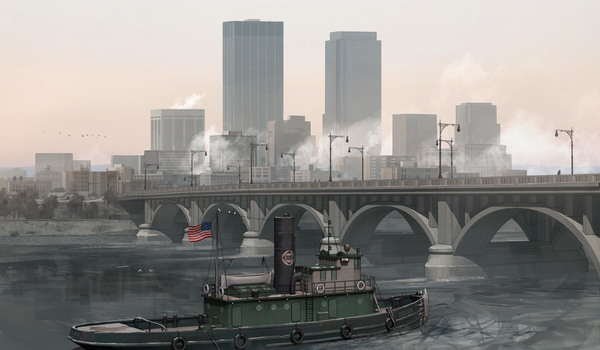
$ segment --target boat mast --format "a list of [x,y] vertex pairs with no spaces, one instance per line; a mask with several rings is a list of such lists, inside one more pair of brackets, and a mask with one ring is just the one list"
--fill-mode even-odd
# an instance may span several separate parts
[[331,225],[332,221],[330,220],[328,220],[327,232],[328,234],[328,255],[331,255],[331,251],[332,249],[330,241],[331,235]]
[[219,278],[218,272],[219,260],[218,250],[219,232],[219,214],[220,210],[218,209],[217,208],[216,216],[216,220],[215,241],[215,290],[214,292],[216,296],[219,288],[218,280]]

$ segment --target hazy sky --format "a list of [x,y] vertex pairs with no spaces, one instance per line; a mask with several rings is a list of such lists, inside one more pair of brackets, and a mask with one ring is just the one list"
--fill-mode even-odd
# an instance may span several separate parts
[[0,166],[8,167],[33,165],[35,152],[73,152],[76,159],[91,159],[94,164],[109,164],[111,154],[141,154],[150,147],[150,109],[169,108],[195,94],[203,97],[194,107],[206,109],[208,131],[221,134],[222,88],[222,21],[256,19],[284,21],[284,115],[305,115],[312,123],[313,134],[320,136],[324,99],[324,44],[332,31],[376,31],[382,43],[382,94],[383,152],[391,154],[390,128],[392,113],[434,113],[445,122],[455,121],[455,105],[465,102],[491,102],[498,106],[498,119],[502,127],[502,142],[513,156],[513,165],[562,165],[566,174],[569,164],[569,137],[565,134],[554,137],[554,129],[575,129],[575,166],[600,164],[600,0],[565,1],[447,1],[353,1],[277,1],[162,1],[0,0],[0,81],[1,111]]

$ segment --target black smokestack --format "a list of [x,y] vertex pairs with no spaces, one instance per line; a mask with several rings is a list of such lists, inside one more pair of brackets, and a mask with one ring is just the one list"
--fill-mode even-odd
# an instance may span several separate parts
[[282,217],[276,217],[274,223],[274,287],[278,294],[285,294],[290,293],[290,288],[294,271],[295,263],[295,255],[294,218],[285,213]]

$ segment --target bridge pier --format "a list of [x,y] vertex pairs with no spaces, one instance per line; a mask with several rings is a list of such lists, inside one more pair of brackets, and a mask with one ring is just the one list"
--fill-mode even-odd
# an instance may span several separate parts
[[451,245],[441,245],[439,244],[429,247],[429,256],[426,264],[425,265],[425,277],[431,280],[453,280],[462,279],[485,278],[486,276],[481,267],[466,257],[459,256],[455,256]]
[[248,231],[243,234],[242,242],[240,248],[240,256],[269,256],[273,255],[274,249],[273,243],[267,240],[259,238],[259,233],[255,231]]
[[157,232],[151,229],[151,225],[147,223],[144,223],[138,226],[138,230],[135,241],[136,245],[165,244],[163,243],[169,242],[170,244],[171,240],[168,237],[161,233],[157,233]]

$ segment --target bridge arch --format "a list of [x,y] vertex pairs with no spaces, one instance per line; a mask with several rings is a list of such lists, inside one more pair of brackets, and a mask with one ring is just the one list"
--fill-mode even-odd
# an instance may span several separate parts
[[220,242],[224,249],[237,249],[241,244],[243,236],[243,233],[250,230],[250,220],[247,211],[242,208],[237,204],[225,202],[216,202],[208,206],[201,215],[200,223],[209,221],[213,222],[213,230],[217,229],[214,225],[216,224],[214,220],[218,212],[219,225],[218,230]]
[[[482,254],[486,249],[495,234],[502,225],[508,220],[526,211],[530,211],[542,214],[556,221],[581,244],[583,249],[594,266],[600,278],[600,237],[593,235],[586,235],[583,230],[583,226],[576,221],[561,213],[549,208],[519,205],[504,205],[486,208],[472,218],[463,228],[457,237],[454,241],[453,246],[454,255],[463,256],[469,256]],[[556,246],[562,238],[564,240],[564,235],[558,235],[552,243]]]
[[273,240],[273,225],[272,221],[276,216],[280,216],[286,213],[295,218],[295,223],[297,226],[304,213],[307,213],[314,218],[323,233],[324,238],[326,234],[326,226],[324,222],[324,215],[309,205],[297,202],[285,202],[283,203],[279,203],[269,210],[261,224],[259,230],[259,234],[260,238]]
[[172,201],[164,201],[154,211],[150,225],[150,229],[161,232],[171,239],[175,243],[181,242],[185,233],[184,230],[191,224],[190,214],[189,210],[179,203]]
[[406,206],[395,204],[383,204],[369,204],[363,206],[353,214],[346,224],[341,233],[340,241],[343,242],[353,239],[354,241],[366,244],[369,237],[365,237],[364,232],[374,232],[378,225],[384,217],[394,210],[398,211],[406,220],[415,234],[425,234],[431,245],[436,245],[434,233],[438,229],[433,229],[428,226],[428,220],[421,214]]
[[[345,226],[341,229],[340,244],[349,244],[355,248],[360,248],[369,263],[381,265],[390,264],[411,264],[411,268],[405,270],[403,274],[417,277],[421,272],[420,267],[424,266],[429,255],[429,248],[435,244],[435,235],[437,229],[431,229],[428,225],[428,220],[421,214],[406,206],[393,203],[372,203],[363,206],[351,215]],[[380,223],[392,212],[398,212],[408,224],[413,234],[389,233],[374,234]]]

